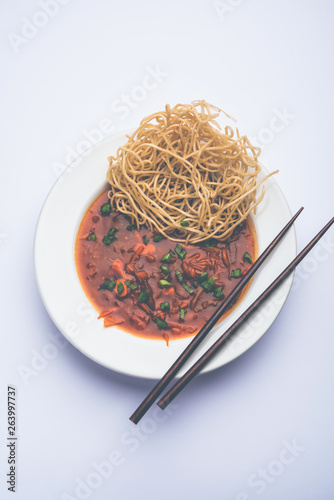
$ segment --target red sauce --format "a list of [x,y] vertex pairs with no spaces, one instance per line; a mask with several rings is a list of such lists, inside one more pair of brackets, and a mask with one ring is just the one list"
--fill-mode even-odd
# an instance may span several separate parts
[[[123,214],[113,211],[109,214],[102,215],[100,207],[110,202],[106,190],[98,196],[85,213],[77,234],[75,253],[76,265],[80,281],[87,296],[103,319],[105,326],[116,326],[128,332],[143,337],[169,340],[194,335],[207,321],[224,296],[228,295],[256,258],[257,249],[254,229],[249,221],[240,224],[230,239],[222,243],[213,241],[212,246],[198,245],[181,245],[175,251],[177,243],[166,239],[156,242],[152,240],[156,235],[143,226],[139,231],[131,229],[131,223]],[[164,256],[170,254],[166,262],[161,262]],[[182,284],[177,278],[177,274],[181,278]]]

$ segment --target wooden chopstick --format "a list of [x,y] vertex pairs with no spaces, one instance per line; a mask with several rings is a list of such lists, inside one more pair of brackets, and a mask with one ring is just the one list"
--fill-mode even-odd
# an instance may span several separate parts
[[238,296],[242,290],[260,266],[265,260],[292,225],[303,209],[303,206],[291,219],[288,223],[275,238],[247,272],[228,296],[224,299],[219,307],[213,314],[205,325],[201,329],[165,374],[149,393],[131,416],[130,419],[133,423],[137,424],[170,382],[189,358],[219,319],[226,311]]
[[238,329],[259,307],[284,280],[292,273],[295,268],[308,253],[334,222],[334,218],[332,218],[324,227],[296,257],[274,281],[253,303],[239,318],[205,353],[172,387],[157,403],[160,408],[164,409],[180,392],[209,362],[235,333]]

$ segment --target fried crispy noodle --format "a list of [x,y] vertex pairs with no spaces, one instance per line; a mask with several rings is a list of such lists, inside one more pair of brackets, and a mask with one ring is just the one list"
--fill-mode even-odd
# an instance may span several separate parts
[[115,157],[109,157],[109,166],[107,177],[110,184],[109,196],[113,207],[130,217],[137,228],[144,224],[174,241],[194,244],[212,238],[225,241],[237,227],[262,200],[264,195],[264,186],[257,198],[257,189],[272,173],[257,182],[257,176],[261,169],[258,160],[260,149],[251,145],[247,137],[241,135],[230,126],[225,126],[223,133],[216,119],[223,111],[203,101],[196,101],[188,105],[179,104],[172,108],[167,104],[165,111],[153,114],[144,119],[125,145],[119,148]]

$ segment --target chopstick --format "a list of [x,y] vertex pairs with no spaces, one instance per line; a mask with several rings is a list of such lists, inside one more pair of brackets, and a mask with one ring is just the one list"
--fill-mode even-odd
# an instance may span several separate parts
[[133,423],[137,424],[170,382],[189,358],[219,319],[223,315],[258,269],[295,221],[304,208],[302,206],[299,210],[290,220],[251,267],[228,296],[223,300],[221,304],[208,321],[195,336],[178,358],[154,387],[131,416],[130,419]]
[[295,268],[308,253],[334,222],[333,217],[324,227],[309,243],[273,282],[252,304],[239,318],[205,353],[173,386],[157,403],[160,408],[164,409],[182,390],[209,362],[220,350],[239,328],[251,315],[291,273]]

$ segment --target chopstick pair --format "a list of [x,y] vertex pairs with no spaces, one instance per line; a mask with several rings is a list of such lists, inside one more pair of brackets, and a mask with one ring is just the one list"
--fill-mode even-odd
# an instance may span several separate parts
[[[154,402],[160,395],[212,328],[236,298],[240,292],[290,228],[303,209],[303,206],[292,218],[252,266],[234,289],[197,334],[179,357],[134,412],[130,418],[133,423],[137,424]],[[206,352],[175,384],[158,402],[159,407],[164,409],[194,377],[218,352],[232,336],[237,330],[243,322],[247,320],[250,316],[270,295],[291,273],[334,222],[333,217],[324,227],[299,254],[274,281],[253,303],[239,318]]]

